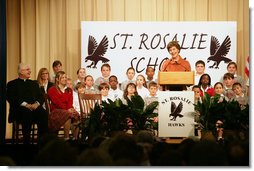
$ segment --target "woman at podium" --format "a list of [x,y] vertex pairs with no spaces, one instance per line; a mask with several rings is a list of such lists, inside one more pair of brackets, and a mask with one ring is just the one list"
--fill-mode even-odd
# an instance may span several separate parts
[[171,58],[164,61],[161,68],[161,71],[191,71],[191,67],[189,61],[188,62],[185,58],[183,59],[180,55],[180,50],[181,48],[177,41],[172,41],[168,43],[167,48],[168,51],[171,56]]
[[[191,67],[189,61],[186,60],[186,58],[182,58],[179,53],[181,48],[177,41],[172,41],[168,43],[167,48],[168,51],[171,56],[171,58],[166,60],[162,63],[162,67],[161,67],[160,71],[165,72],[170,72],[174,71],[179,72],[183,71],[184,72],[189,72],[191,71]],[[179,91],[186,90],[186,86],[167,86],[163,89],[167,90],[174,91]]]

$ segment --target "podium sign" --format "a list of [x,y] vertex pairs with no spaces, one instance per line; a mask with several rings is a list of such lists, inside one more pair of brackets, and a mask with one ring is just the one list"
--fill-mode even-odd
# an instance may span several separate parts
[[194,136],[194,102],[194,92],[192,91],[163,91],[158,94],[159,108],[158,136],[161,137],[185,137]]
[[192,72],[159,72],[158,75],[158,83],[161,85],[193,85],[194,83],[194,71],[190,71]]

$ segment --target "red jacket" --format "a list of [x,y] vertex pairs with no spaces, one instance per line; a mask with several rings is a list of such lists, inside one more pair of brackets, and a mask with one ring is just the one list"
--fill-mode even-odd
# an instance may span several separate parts
[[186,60],[180,57],[178,61],[176,62],[171,59],[169,59],[163,62],[161,71],[191,71],[191,67],[189,62]]
[[52,111],[56,109],[63,109],[67,110],[71,108],[73,108],[73,93],[71,89],[69,88],[65,89],[65,91],[64,93],[56,88],[56,86],[52,86],[48,91],[48,94],[51,101],[50,108],[51,112]]

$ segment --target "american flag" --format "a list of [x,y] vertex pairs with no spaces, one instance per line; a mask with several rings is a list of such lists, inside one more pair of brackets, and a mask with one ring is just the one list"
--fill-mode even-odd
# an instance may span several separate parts
[[248,55],[245,67],[245,73],[249,78],[249,57]]

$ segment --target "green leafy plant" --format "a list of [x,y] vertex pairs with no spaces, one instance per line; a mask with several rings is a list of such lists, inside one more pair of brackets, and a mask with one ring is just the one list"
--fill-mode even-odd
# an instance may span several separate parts
[[158,123],[157,122],[153,122],[152,118],[157,117],[158,115],[158,113],[154,113],[154,111],[158,105],[158,101],[155,101],[151,103],[147,106],[145,107],[144,101],[141,96],[132,96],[130,101],[129,99],[127,100],[128,106],[130,109],[131,115],[131,119],[132,117],[135,127],[135,129],[142,130],[149,128],[147,127],[149,126],[153,126],[156,130],[158,125]]
[[154,111],[158,105],[157,101],[153,102],[146,107],[145,108],[144,100],[139,96],[132,96],[131,100],[127,100],[127,105],[125,104],[119,99],[113,102],[112,100],[108,99],[108,103],[103,101],[101,106],[96,104],[93,110],[92,109],[89,118],[85,118],[80,122],[78,126],[82,131],[82,140],[89,139],[95,136],[101,135],[105,135],[110,136],[112,132],[119,131],[124,131],[130,128],[127,121],[131,120],[133,124],[131,129],[136,130],[152,129],[157,129],[158,123],[152,119],[158,116],[158,113],[154,113]]
[[223,98],[222,98],[217,94],[212,97],[211,98],[209,94],[205,93],[202,102],[198,102],[198,103],[195,107],[196,111],[200,112],[199,122],[202,126],[204,130],[214,130],[216,127],[216,121],[220,119],[223,123],[223,127],[226,129],[235,130],[248,129],[249,121],[249,107],[247,104],[244,110],[241,110],[240,104],[236,101],[227,101]]
[[123,130],[127,128],[127,123],[126,118],[132,117],[131,116],[131,112],[128,106],[128,105],[123,104],[121,100],[119,99],[113,102],[112,100],[108,99],[108,103],[106,102],[102,102],[103,110],[103,115],[104,121],[106,124],[107,125],[106,128],[108,132]]

